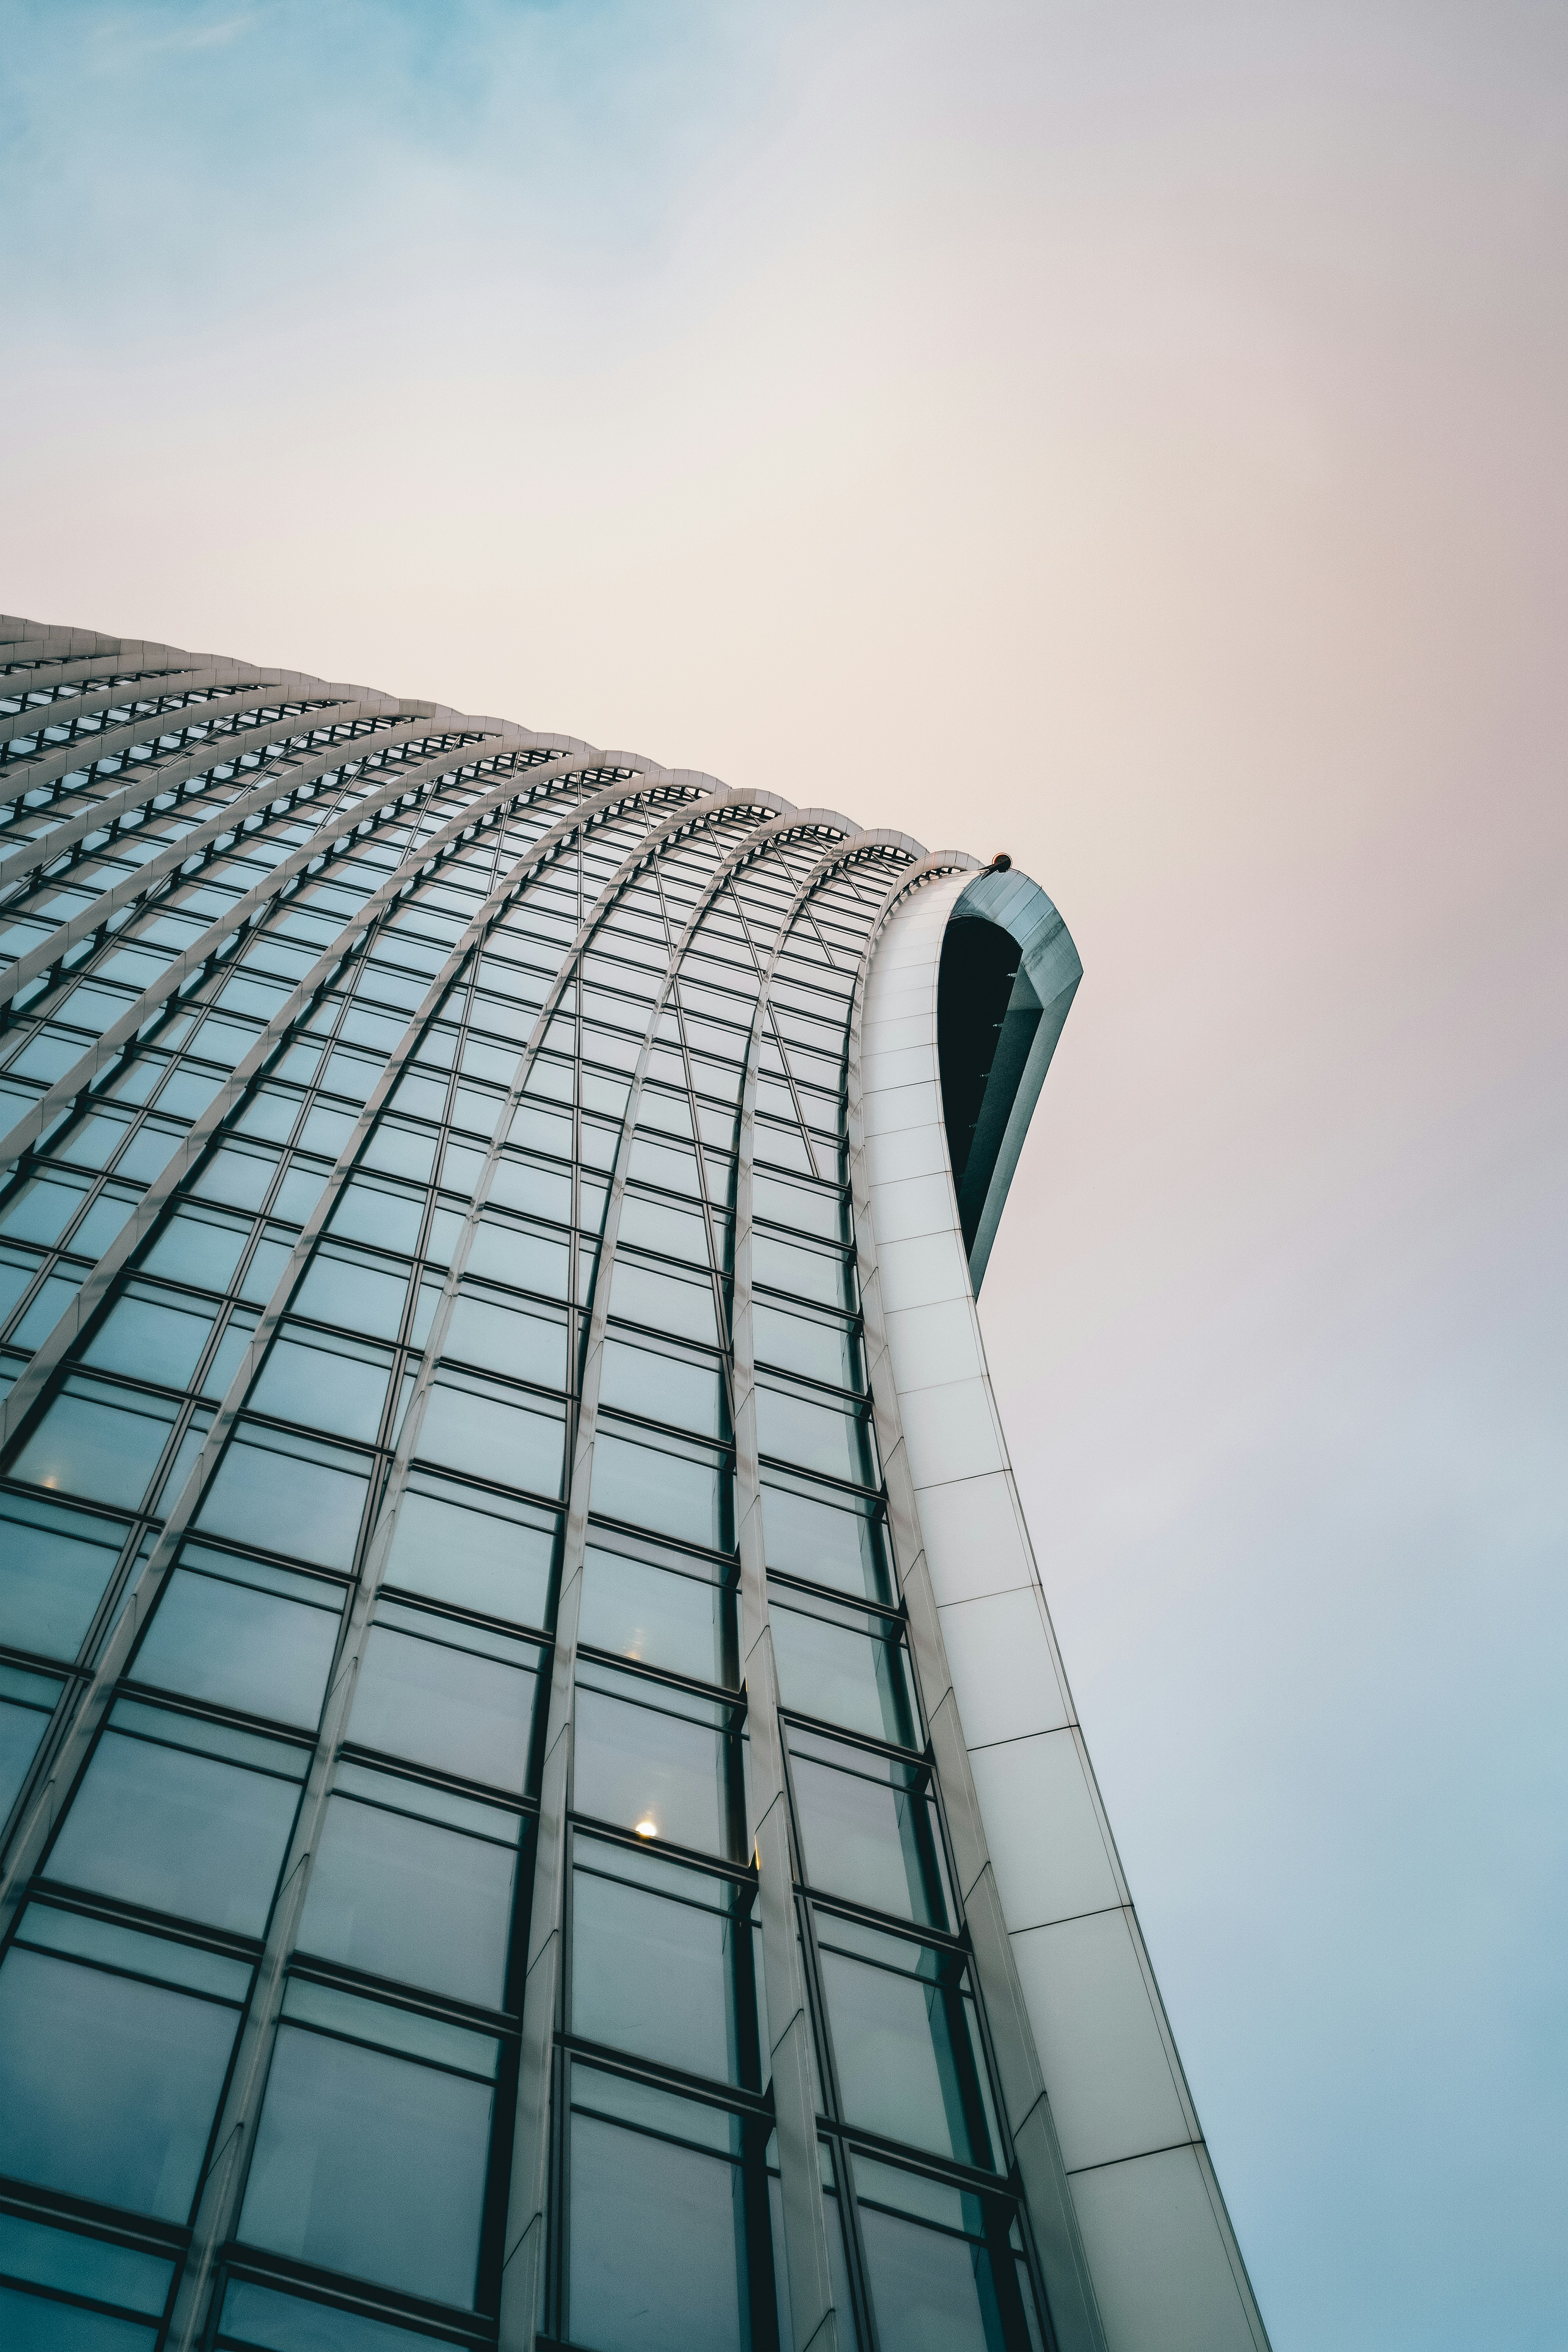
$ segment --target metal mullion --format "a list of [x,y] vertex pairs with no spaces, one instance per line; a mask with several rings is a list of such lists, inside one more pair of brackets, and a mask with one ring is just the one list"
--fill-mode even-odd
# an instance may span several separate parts
[[[0,978],[0,1003],[12,999],[94,931],[107,931],[114,914],[144,899],[149,910],[182,882],[195,879],[182,871],[195,852],[214,848],[226,832],[235,830],[234,849],[243,837],[265,838],[270,819],[281,824],[295,821],[300,795],[319,785],[329,766],[320,773],[293,776],[278,793],[238,796],[213,816],[174,840],[154,858],[98,898]],[[327,846],[356,832],[388,804],[425,783],[421,771],[450,759],[450,751],[440,749],[399,767],[395,781],[314,826],[310,836],[201,937],[205,940],[242,927],[255,908],[283,897],[286,884],[309,869]],[[142,996],[150,1006],[169,992],[197,951],[195,942]],[[266,816],[252,836],[244,836],[245,822],[265,805]],[[16,1148],[9,1137],[0,1148],[0,1158]],[[416,845],[410,842],[403,862],[410,862]],[[211,946],[202,947],[202,956],[215,952]],[[288,803],[274,819],[279,800]]]
[[[160,881],[174,885],[194,856],[211,849],[231,827],[237,842],[253,816],[283,809],[290,814],[324,782],[341,801],[353,781],[347,772],[367,768],[379,754],[405,744],[425,755],[393,767],[394,777],[415,778],[422,768],[452,761],[453,745],[437,740],[431,749],[428,721],[409,721],[378,743],[371,736],[333,742],[300,756],[255,782],[255,771],[237,772],[226,779],[216,776],[217,761],[186,780],[189,790],[170,786],[175,804],[156,817],[174,817],[205,795],[224,804],[195,823],[173,830],[161,852],[122,880],[95,893],[94,903],[62,927],[74,942]],[[73,859],[63,875],[50,877],[44,873],[51,858],[42,858],[26,896],[12,902],[11,912],[21,912],[42,889],[71,887],[79,861]],[[360,815],[379,803],[373,788],[357,796]],[[130,838],[153,829],[142,824],[114,837]],[[40,971],[42,949],[33,950],[31,970]],[[354,752],[356,740],[369,744],[369,752]],[[96,863],[102,852],[88,853]]]
[[[274,689],[282,693],[288,682],[283,672],[250,677],[242,674],[245,666],[227,662],[154,674],[119,684],[110,683],[62,698],[57,695],[49,704],[39,706],[39,714],[58,709],[78,718],[100,716],[129,698],[162,701],[174,696],[190,698],[174,706],[187,708],[207,694],[238,697]],[[45,725],[58,721],[42,720]]]
[[[291,1034],[301,1013],[329,985],[355,946],[366,943],[383,916],[417,886],[399,869],[369,898],[287,998],[196,1121],[97,1266],[0,1409],[0,1452],[7,1446],[36,1402],[40,1388],[88,1318],[96,1312],[110,1281],[146,1236],[150,1226],[213,1136]],[[416,1032],[422,1032],[471,947],[481,942],[532,874],[547,866],[554,850],[603,809],[647,796],[628,782],[613,784],[583,803],[542,836],[513,868],[508,882],[487,900],[437,975],[411,1024],[408,1038],[378,1082],[350,1141],[361,1139],[391,1090],[390,1080],[400,1076]],[[421,855],[434,863],[440,835]],[[442,835],[460,833],[462,824],[454,820]],[[736,794],[736,804],[748,804],[754,795]]]
[[[218,2250],[231,2233],[244,2189],[248,2148],[280,2011],[282,1982],[303,1902],[334,1760],[347,1724],[372,1610],[380,1590],[405,1475],[468,1250],[501,1148],[503,1124],[499,1120],[426,1342],[418,1382],[405,1414],[401,1440],[382,1481],[361,1556],[361,1568],[344,1619],[339,1654],[284,1880],[245,2031],[250,2045],[226,2109],[224,2148],[232,2151],[221,2175],[215,2165],[205,2186],[171,2327],[170,2352],[188,2352],[203,2322]],[[466,963],[531,875],[545,866],[554,850],[584,830],[598,809],[636,796],[619,783],[595,796],[538,842],[487,899],[434,980],[400,1049],[368,1101],[333,1174],[344,1177],[416,1042]],[[269,1339],[335,1191],[331,1181],[297,1245],[184,1491],[194,1501]],[[523,1049],[505,1108],[517,1101],[555,1004],[574,976],[581,943],[566,958]],[[665,822],[671,827],[690,822],[689,805]],[[706,803],[715,816],[732,803]],[[431,1183],[427,1216],[438,1187]],[[147,1571],[162,1564],[155,1552]]]
[[[79,760],[61,769],[61,758],[132,736],[129,751],[100,751],[84,764],[89,776],[101,758],[119,758],[128,767],[136,751],[149,746],[143,764],[166,762],[182,755],[208,731],[242,714],[233,709],[233,698],[260,710],[258,724],[270,725],[309,717],[313,705],[285,696],[264,695],[258,706],[252,691],[241,687],[232,699],[215,688],[193,691],[162,686],[155,693],[143,690],[114,690],[65,700],[33,731],[37,740],[33,751],[16,753],[0,761],[0,786],[9,771],[22,780],[21,791],[58,793],[58,788],[83,770]],[[130,715],[107,728],[88,723],[128,707]],[[44,737],[63,730],[64,742],[45,741]],[[276,701],[276,719],[265,715]],[[164,736],[177,739],[165,746]]]
[[980,2030],[1000,2091],[1000,2122],[1009,2136],[1035,2247],[1047,2289],[1046,2323],[1061,2352],[1106,2352],[1105,2337],[1014,1957],[996,1891],[969,1759],[958,1717],[890,1368],[867,1171],[860,1072],[867,983],[878,945],[891,916],[909,891],[945,872],[979,870],[973,859],[954,854],[925,859],[903,878],[870,928],[856,976],[846,1058],[846,1125],[868,1386],[888,1500],[889,1537],[898,1584],[908,1609],[910,1664],[935,1764],[935,1780],[970,1946]]
[[[543,868],[555,846],[602,808],[641,797],[618,783],[594,796],[537,842],[454,948],[364,1108],[300,1238],[196,1460],[85,1690],[77,1692],[74,1719],[58,1726],[47,1777],[35,1790],[10,1853],[10,1866],[0,1879],[0,1927],[15,1907],[26,1876],[52,1826],[56,1806],[74,1780],[77,1763],[107,1706],[113,1680],[160,1592],[188,1515],[228,1432],[316,1236],[416,1042],[468,953],[531,873]],[[177,1188],[179,1178],[196,1159],[264,1064],[271,1026],[289,1034],[279,1015],[191,1130],[177,1170],[173,1160],[103,1258],[38,1354],[5,1403],[21,1407],[10,1419],[0,1407],[0,1433],[8,1441],[73,1339],[100,1307],[117,1276]],[[313,978],[331,973],[338,962],[335,948],[328,951],[289,1002],[308,1001]],[[689,805],[665,822],[672,828],[689,821]],[[755,796],[748,793],[714,806],[749,804]],[[426,1364],[436,1360],[434,1330]],[[570,965],[555,987],[557,995],[570,975]],[[412,1434],[416,1394],[405,1426]],[[549,1002],[535,1034],[542,1036]],[[83,1290],[95,1294],[83,1307]]]
[[[35,760],[33,770],[35,790],[81,771],[91,779],[100,763],[112,759],[121,764],[101,781],[126,780],[145,767],[155,792],[144,794],[127,780],[110,801],[117,815],[166,788],[175,770],[191,775],[210,765],[226,763],[226,746],[236,759],[268,749],[269,740],[334,728],[359,719],[397,719],[416,714],[417,705],[398,708],[385,698],[322,685],[322,691],[256,689],[252,710],[225,707],[176,730],[158,725],[160,717],[176,714],[145,713],[55,747]],[[205,724],[209,731],[195,743],[181,743],[159,753],[160,736],[176,732],[184,738],[191,726]],[[149,758],[132,762],[132,754],[144,744],[151,747]]]
[[742,1565],[742,1649],[752,1756],[753,1846],[758,1863],[781,2184],[796,2352],[830,2352],[837,2343],[812,2099],[809,1999],[798,1928],[776,1674],[769,1621],[756,1421],[751,1259],[756,1091],[773,978],[799,914],[822,879],[846,862],[889,841],[918,855],[918,846],[897,835],[855,835],[824,855],[796,887],[795,901],[777,926],[756,1000],[742,1095],[737,1167],[732,1326],[738,1533]]
[[[35,694],[47,695],[50,699],[35,707],[47,710],[66,689],[74,688],[82,692],[113,689],[121,697],[128,688],[153,683],[163,678],[183,674],[179,666],[192,661],[188,651],[173,647],[145,649],[167,654],[174,667],[116,671],[114,657],[105,654],[89,655],[70,659],[15,662],[7,658],[16,641],[0,641],[0,691],[29,698]],[[232,664],[243,689],[248,665]],[[92,683],[94,671],[105,673],[96,688]]]
[[[137,761],[132,778],[109,796],[0,863],[0,887],[47,865],[105,825],[112,832],[124,815],[216,767],[238,763],[247,751],[265,751],[268,740],[292,723],[283,717],[246,729],[211,735],[195,746],[161,761]],[[99,738],[96,759],[83,762],[74,747],[62,747],[47,775],[39,775],[34,788],[80,770],[91,779],[99,761],[118,755],[109,748],[111,741],[128,738],[127,750],[145,736],[145,722],[136,722]],[[404,719],[364,699],[325,701],[311,717],[313,725],[348,724],[358,719],[380,719],[392,730],[403,725],[429,727],[428,719]],[[108,782],[126,774],[124,767],[98,781]]]
[[[536,2340],[545,2297],[559,2291],[546,2271],[559,2271],[559,2251],[545,2242],[553,2224],[549,2179],[560,2132],[559,2100],[552,2096],[562,1989],[562,1909],[565,1890],[565,1837],[569,1806],[569,1757],[574,1710],[576,1634],[609,1284],[638,1105],[660,1015],[670,999],[679,962],[703,915],[721,892],[731,870],[757,852],[764,835],[812,823],[811,814],[791,810],[742,842],[703,887],[679,937],[672,940],[663,983],[648,1012],[643,1046],[630,1088],[606,1207],[584,1362],[558,1605],[534,1895],[524,2000],[523,2048],[531,2063],[520,2095],[507,2236],[510,2248],[503,2277],[501,2342],[507,2352],[520,2352]],[[627,880],[656,854],[645,852],[629,865]],[[548,1921],[541,1925],[541,1895],[549,1905]]]

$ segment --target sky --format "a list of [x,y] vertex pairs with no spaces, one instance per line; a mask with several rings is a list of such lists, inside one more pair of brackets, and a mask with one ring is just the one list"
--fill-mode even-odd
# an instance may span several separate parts
[[987,1274],[981,1311],[1000,1402],[1074,1690],[1168,2009],[1277,2352],[1558,2352],[1568,2337],[1568,1601],[1564,679],[1568,556],[1568,16],[1557,0],[0,0],[0,608],[418,695],[643,753],[1024,866],[1061,906],[1086,966]]

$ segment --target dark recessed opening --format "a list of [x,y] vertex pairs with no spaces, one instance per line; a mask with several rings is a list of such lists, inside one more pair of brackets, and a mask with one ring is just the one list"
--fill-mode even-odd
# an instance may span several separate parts
[[1039,1011],[1026,986],[1027,1007],[1015,1003],[1021,950],[1008,931],[983,919],[965,918],[951,922],[945,935],[939,978],[938,1041],[944,1120],[965,1248],[973,1248],[1008,1113]]

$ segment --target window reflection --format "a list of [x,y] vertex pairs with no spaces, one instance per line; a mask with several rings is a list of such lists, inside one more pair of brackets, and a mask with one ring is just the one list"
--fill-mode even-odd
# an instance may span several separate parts
[[540,1654],[536,1644],[383,1599],[366,1641],[349,1726],[349,1737],[363,1747],[521,1794],[527,1777]]
[[[494,2065],[494,2044],[452,2029],[451,2059],[398,2054],[374,2044],[404,2033],[409,2014],[341,1995],[332,2008],[294,1980],[278,2034],[240,2223],[242,2240],[315,2265],[468,2308],[473,2301],[494,2089],[478,2070]],[[357,2036],[351,2041],[313,2027],[316,2016]]]
[[733,1602],[731,1591],[701,1572],[700,1564],[671,1554],[662,1566],[592,1542],[585,1550],[578,1632],[583,1642],[700,1681],[732,1683]]
[[721,1854],[733,1854],[741,1833],[733,1801],[732,1709],[654,1681],[585,1664],[578,1673],[572,1802],[577,1811],[655,1840]]
[[951,1925],[951,1907],[925,1768],[825,1738],[796,1726],[789,1730],[788,1742],[803,1862],[809,1883],[897,1917],[940,1927]]
[[973,2166],[992,2168],[998,2163],[998,2143],[963,1957],[956,1952],[884,1933],[821,1911],[816,1918],[820,1964],[845,2118],[885,2137]]
[[342,1598],[339,1590],[322,1580],[190,1544],[163,1588],[149,1629],[133,1658],[132,1672],[139,1682],[287,1725],[311,1729],[319,1715],[336,1643]]
[[33,1904],[0,1968],[0,2168],[13,2177],[125,2210],[183,2223],[193,2201],[250,1972],[247,1967],[184,1946]]
[[855,1611],[774,1585],[770,1596],[770,1622],[782,1703],[787,1707],[904,1748],[916,1747],[915,1716],[902,1643],[897,1622],[864,1610]]
[[154,1910],[259,1937],[263,1935],[296,1813],[309,1752],[128,1699],[117,1704],[46,1865],[47,1875],[61,1883],[97,1891]]
[[344,1764],[330,1801],[299,1932],[300,1948],[361,1970],[491,2009],[502,2005],[521,1823],[517,1815],[354,1764]]
[[748,2352],[753,2270],[772,2293],[765,2247],[749,2248],[738,2119],[575,2063],[572,2068],[571,2175],[568,2310],[572,2341],[620,2352]]
[[578,1834],[574,1845],[570,2030],[584,2038],[713,2081],[758,2083],[752,1993],[747,1960],[746,1889],[663,1859]]

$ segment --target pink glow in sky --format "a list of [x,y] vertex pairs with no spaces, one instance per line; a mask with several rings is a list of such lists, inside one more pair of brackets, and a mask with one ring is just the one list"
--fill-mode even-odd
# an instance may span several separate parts
[[1061,905],[1087,970],[1016,1184],[982,1302],[994,1372],[1068,1664],[1167,2003],[1278,2352],[1543,2352],[1564,2340],[1563,1948],[1568,1925],[1564,1706],[1564,625],[1568,567],[1568,14],[1528,0],[818,5],[303,0],[135,7],[0,0],[1,607],[437,698],[655,755],[1024,866]]

